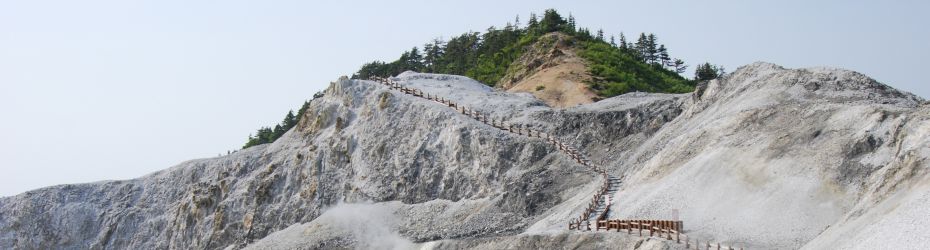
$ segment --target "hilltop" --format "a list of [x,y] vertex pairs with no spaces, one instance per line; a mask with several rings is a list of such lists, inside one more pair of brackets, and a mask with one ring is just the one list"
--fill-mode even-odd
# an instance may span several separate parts
[[577,27],[574,16],[565,18],[554,10],[545,10],[540,20],[532,13],[526,26],[520,25],[519,17],[502,28],[489,27],[485,33],[469,32],[445,41],[438,39],[424,45],[422,49],[415,47],[403,53],[397,60],[390,62],[373,61],[364,65],[352,78],[357,79],[393,76],[405,71],[462,75],[470,77],[490,86],[514,92],[528,92],[542,100],[549,106],[564,108],[630,92],[681,93],[691,92],[697,81],[687,79],[679,75],[687,67],[682,60],[671,57],[665,45],[660,44],[654,34],[641,34],[635,42],[627,40],[621,32],[619,40],[599,29],[594,35],[589,29]]
[[[376,82],[341,78],[310,104],[296,125],[272,143],[254,146],[226,156],[194,160],[137,179],[55,186],[0,199],[0,248],[250,248],[343,247],[354,248],[387,247],[464,248],[559,247],[682,248],[673,241],[601,232],[567,231],[566,222],[585,209],[601,180],[545,141],[503,131],[477,121],[439,103],[401,93]],[[927,226],[927,172],[930,150],[930,106],[921,98],[901,92],[854,72],[828,68],[790,69],[758,62],[696,87],[692,94],[630,93],[565,109],[553,108],[528,93],[508,93],[463,76],[407,72],[393,78],[399,83],[457,103],[501,121],[543,131],[571,145],[621,179],[618,189],[612,192],[611,218],[670,218],[672,209],[680,211],[686,233],[698,239],[757,248],[872,248],[921,246],[926,239]]]
[[[525,26],[520,23],[519,16],[502,28],[490,27],[484,32],[468,32],[445,41],[437,38],[430,42],[402,53],[398,59],[390,62],[375,61],[363,64],[351,79],[368,79],[372,77],[391,77],[406,71],[460,75],[467,76],[486,85],[511,92],[530,93],[550,107],[566,108],[632,92],[669,93],[687,93],[692,91],[697,83],[713,79],[724,73],[723,68],[706,63],[696,65],[694,79],[688,79],[680,75],[689,67],[683,60],[672,57],[667,46],[660,44],[656,35],[643,33],[634,41],[628,41],[624,34],[620,32],[619,37],[605,34],[602,29],[592,33],[589,29],[578,27],[574,17],[570,15],[566,18],[553,9],[547,9],[540,19],[533,13]],[[312,99],[305,102],[295,116],[291,110],[279,125],[260,128],[249,137],[243,148],[273,142],[296,124],[296,120],[309,105]],[[314,99],[319,98],[323,93],[316,93]]]

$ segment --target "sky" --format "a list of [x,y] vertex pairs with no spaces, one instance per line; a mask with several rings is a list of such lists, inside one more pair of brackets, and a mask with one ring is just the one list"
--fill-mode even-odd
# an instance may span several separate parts
[[889,85],[928,98],[930,90],[922,64],[930,55],[930,33],[925,26],[930,22],[930,1],[484,1],[341,1],[332,4],[313,1],[167,1],[52,1],[46,0],[0,1],[0,173],[0,197],[52,185],[135,178],[192,159],[214,157],[240,147],[257,128],[279,123],[288,110],[296,110],[304,101],[342,75],[350,75],[365,61],[394,61],[402,52],[438,37],[448,38],[468,31],[482,31],[493,25],[499,28],[519,15],[524,24],[530,13],[552,8],[575,17],[579,26],[632,37],[642,32],[654,33],[673,55],[692,65],[707,62],[721,65],[730,71],[751,62],[767,61],[791,68],[819,66],[841,67],[861,72]]

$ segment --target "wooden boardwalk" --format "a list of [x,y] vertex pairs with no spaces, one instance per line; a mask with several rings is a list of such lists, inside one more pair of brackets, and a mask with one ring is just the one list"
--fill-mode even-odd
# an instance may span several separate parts
[[[598,231],[602,229],[606,231],[615,230],[619,232],[623,231],[629,234],[634,234],[634,230],[639,236],[657,238],[684,244],[687,249],[738,249],[731,246],[725,246],[719,243],[712,243],[706,240],[702,246],[699,240],[693,239],[682,233],[683,221],[661,220],[654,220],[608,219],[609,209],[610,204],[603,198],[609,196],[609,191],[615,190],[612,180],[618,180],[613,177],[603,168],[593,163],[578,150],[547,133],[542,132],[519,125],[515,126],[502,120],[496,120],[485,114],[458,104],[448,99],[413,88],[404,86],[388,78],[381,78],[375,77],[368,80],[405,94],[426,99],[453,109],[457,112],[490,126],[501,130],[519,135],[543,140],[571,158],[575,162],[586,167],[602,178],[602,183],[591,197],[587,206],[578,217],[570,219],[568,223],[568,229],[590,231]],[[643,231],[648,232],[648,236],[644,235]]]

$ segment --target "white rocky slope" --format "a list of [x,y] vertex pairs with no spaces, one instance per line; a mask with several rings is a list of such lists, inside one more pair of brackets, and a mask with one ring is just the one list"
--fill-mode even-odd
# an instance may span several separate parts
[[[875,216],[859,217],[887,197],[927,184],[923,177],[928,166],[930,122],[930,107],[914,96],[899,92],[857,73],[843,70],[822,68],[795,70],[786,70],[775,65],[758,63],[741,68],[733,74],[698,89],[679,118],[667,124],[640,147],[620,156],[617,170],[628,174],[627,185],[615,196],[619,200],[614,215],[622,217],[667,217],[670,209],[678,209],[692,235],[727,242],[745,242],[755,247],[798,248],[826,233],[811,246],[815,249],[836,248],[838,242],[855,242],[874,235],[835,235],[840,232],[862,232],[853,221],[879,219]],[[921,233],[907,233],[887,228],[884,232],[898,236],[882,238],[883,244],[927,237]],[[899,215],[890,215],[880,219],[887,220]]]
[[[566,232],[566,221],[580,212],[598,184],[596,177],[541,140],[506,133],[458,114],[442,105],[396,92],[372,82],[340,79],[315,101],[299,125],[273,144],[254,147],[228,156],[189,161],[172,168],[133,180],[55,186],[0,199],[0,248],[6,249],[249,248],[638,248],[659,249],[682,246],[615,233]],[[612,218],[668,219],[677,208],[688,235],[728,243],[740,242],[751,248],[872,248],[890,246],[925,248],[926,233],[930,185],[926,180],[930,107],[917,97],[897,91],[857,73],[835,69],[788,70],[767,63],[756,63],[702,86],[692,95],[629,94],[569,109],[550,109],[528,94],[498,92],[460,76],[406,73],[397,78],[401,83],[446,98],[495,117],[550,132],[601,162],[616,176],[624,176],[620,189],[613,196]]]

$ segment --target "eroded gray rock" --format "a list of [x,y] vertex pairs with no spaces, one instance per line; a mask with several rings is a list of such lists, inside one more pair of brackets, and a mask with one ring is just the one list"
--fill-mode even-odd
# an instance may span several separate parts
[[[323,98],[315,99],[297,127],[272,144],[257,146],[223,157],[193,160],[137,179],[49,187],[0,199],[0,249],[153,249],[406,248],[415,247],[464,248],[553,248],[646,247],[650,249],[677,248],[681,245],[616,235],[565,232],[566,222],[583,210],[598,184],[598,178],[543,141],[497,130],[436,103],[393,91],[376,83],[342,78],[330,85]],[[689,236],[727,243],[743,243],[754,248],[799,248],[810,242],[817,248],[871,235],[851,233],[868,224],[873,232],[884,232],[895,226],[873,222],[914,217],[914,211],[879,213],[877,208],[926,204],[919,195],[899,196],[930,190],[926,182],[930,109],[922,99],[893,89],[855,72],[823,68],[791,70],[760,62],[700,86],[695,93],[678,95],[633,93],[567,109],[551,109],[528,94],[501,93],[464,77],[406,72],[396,78],[400,83],[449,99],[506,122],[548,132],[574,146],[624,180],[615,194],[611,217],[666,219],[678,208]],[[908,241],[917,236],[899,235],[889,240]]]

